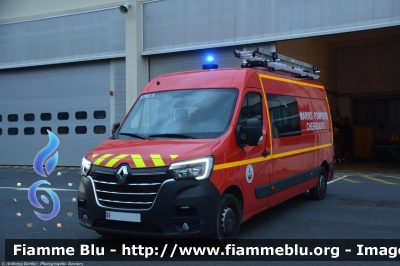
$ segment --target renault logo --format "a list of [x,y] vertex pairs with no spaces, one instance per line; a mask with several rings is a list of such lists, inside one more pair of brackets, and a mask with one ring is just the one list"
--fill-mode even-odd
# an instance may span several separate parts
[[123,167],[120,167],[116,174],[117,179],[120,185],[125,185],[126,181],[126,179],[128,176],[128,171],[126,166],[121,166]]

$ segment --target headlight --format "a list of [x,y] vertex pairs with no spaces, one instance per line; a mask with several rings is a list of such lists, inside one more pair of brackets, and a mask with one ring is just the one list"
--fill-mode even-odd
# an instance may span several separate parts
[[200,180],[204,179],[209,178],[213,165],[214,160],[213,157],[205,157],[203,158],[191,160],[174,163],[171,164],[168,170],[171,175],[177,180],[190,179],[195,179]]
[[82,157],[81,170],[82,175],[87,176],[91,168],[91,161],[90,161],[84,157],[83,159]]

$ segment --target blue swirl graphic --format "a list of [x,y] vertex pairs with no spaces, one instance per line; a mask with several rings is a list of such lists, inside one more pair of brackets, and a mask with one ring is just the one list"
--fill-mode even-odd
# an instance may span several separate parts
[[[50,189],[44,189],[50,196],[54,204],[52,212],[49,214],[42,214],[36,211],[34,211],[38,218],[47,221],[57,216],[60,210],[60,202],[59,198],[55,192]],[[36,192],[39,186],[43,184],[51,185],[48,181],[44,180],[40,180],[32,184],[28,191],[28,198],[31,204],[35,207],[40,209],[44,209],[44,208],[38,201],[36,196]],[[49,202],[48,198],[42,194],[41,198],[47,205]]]
[[38,152],[34,160],[33,166],[36,173],[41,176],[46,177],[52,172],[57,164],[58,160],[58,152],[55,153],[52,157],[48,159],[45,165],[46,174],[43,169],[43,165],[45,160],[49,155],[55,151],[59,144],[59,140],[51,131],[47,130],[49,138],[49,141],[47,146]]

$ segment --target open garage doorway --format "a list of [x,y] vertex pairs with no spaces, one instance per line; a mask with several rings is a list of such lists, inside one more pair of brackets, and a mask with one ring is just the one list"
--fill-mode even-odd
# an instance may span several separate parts
[[282,41],[277,42],[277,52],[318,66],[321,70],[321,76],[320,81],[324,84],[327,91],[335,129],[334,136],[337,162],[349,160],[388,161],[395,161],[400,162],[400,36],[400,26],[307,38]]

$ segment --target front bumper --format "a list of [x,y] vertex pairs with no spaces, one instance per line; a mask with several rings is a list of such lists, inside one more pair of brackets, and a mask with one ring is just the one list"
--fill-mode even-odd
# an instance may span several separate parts
[[[217,203],[220,199],[220,195],[217,189],[209,179],[200,181],[194,180],[186,180],[176,181],[171,178],[163,182],[159,188],[154,201],[151,207],[147,209],[125,209],[100,206],[95,189],[95,183],[89,174],[89,177],[82,176],[78,194],[78,212],[80,225],[95,230],[112,234],[117,234],[153,237],[189,237],[208,236],[212,234],[216,215]],[[135,213],[140,215],[140,222],[131,222],[106,219],[106,211]]]

